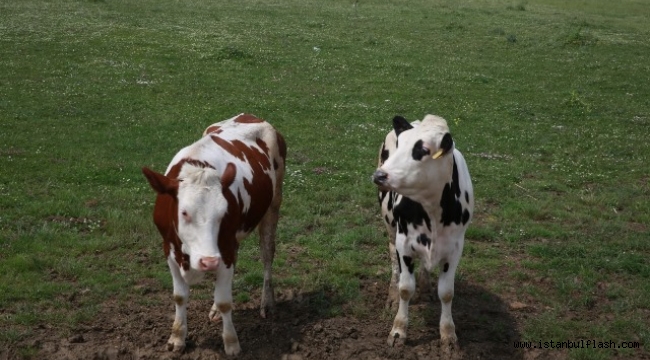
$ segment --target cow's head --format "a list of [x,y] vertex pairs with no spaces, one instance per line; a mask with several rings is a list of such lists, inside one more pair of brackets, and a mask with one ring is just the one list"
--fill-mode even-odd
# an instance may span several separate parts
[[234,180],[236,173],[236,167],[230,162],[222,175],[212,167],[202,167],[187,163],[183,165],[177,179],[169,177],[146,168],[141,169],[154,190],[161,196],[171,196],[176,204],[176,214],[169,214],[175,218],[158,217],[154,215],[154,220],[158,228],[163,229],[171,225],[158,223],[173,221],[177,226],[175,230],[182,244],[181,249],[183,254],[189,255],[189,264],[192,269],[203,271],[215,271],[221,261],[221,255],[217,244],[217,240],[222,220],[227,212],[228,204],[222,192],[223,188],[228,188]]
[[403,117],[397,116],[393,119],[393,125],[397,140],[397,147],[376,171],[373,176],[373,181],[381,190],[391,190],[421,202],[426,200],[430,195],[432,191],[436,191],[432,184],[445,184],[451,176],[453,165],[452,155],[454,144],[446,122],[442,117],[427,115],[418,126],[414,127],[406,121]]

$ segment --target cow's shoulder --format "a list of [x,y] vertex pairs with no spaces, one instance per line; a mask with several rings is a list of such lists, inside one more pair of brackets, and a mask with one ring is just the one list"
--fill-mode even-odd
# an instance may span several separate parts
[[473,210],[473,193],[466,164],[462,155],[458,150],[454,150],[453,157],[453,167],[451,177],[445,185],[441,196],[440,205],[442,211],[441,218],[442,226],[459,225],[465,226],[470,221]]

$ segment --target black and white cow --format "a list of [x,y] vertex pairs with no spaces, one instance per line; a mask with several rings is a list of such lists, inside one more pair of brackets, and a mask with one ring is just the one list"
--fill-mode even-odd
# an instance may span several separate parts
[[422,121],[416,121],[410,124],[402,117],[398,116],[393,119],[394,130],[388,134],[380,150],[379,166],[372,178],[379,188],[379,200],[382,210],[382,216],[389,231],[392,272],[389,301],[396,301],[399,296],[399,307],[387,342],[392,346],[405,341],[408,322],[408,304],[415,291],[414,256],[420,257],[424,266],[421,272],[428,277],[428,272],[438,265],[440,269],[438,284],[438,293],[442,306],[440,325],[441,344],[453,346],[457,341],[451,308],[454,291],[454,277],[463,249],[465,233],[473,214],[474,196],[469,172],[463,156],[455,147],[446,122],[443,118],[428,114]]

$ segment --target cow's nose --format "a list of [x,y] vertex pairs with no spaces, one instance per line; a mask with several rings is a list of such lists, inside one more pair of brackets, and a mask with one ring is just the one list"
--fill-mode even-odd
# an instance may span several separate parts
[[217,257],[201,257],[199,261],[199,267],[201,271],[212,271],[217,269],[219,262],[219,258]]
[[375,171],[375,172],[373,175],[373,182],[378,185],[384,185],[388,178],[388,174],[383,171],[379,169]]

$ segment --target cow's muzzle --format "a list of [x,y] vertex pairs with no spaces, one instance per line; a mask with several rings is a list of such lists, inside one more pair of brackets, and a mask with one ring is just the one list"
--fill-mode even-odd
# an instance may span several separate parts
[[219,258],[217,257],[201,257],[199,261],[199,269],[202,271],[212,271],[217,270],[219,263]]
[[379,169],[377,170],[376,170],[372,177],[373,182],[382,190],[388,190],[388,186],[387,184],[388,178],[388,174],[383,171]]

